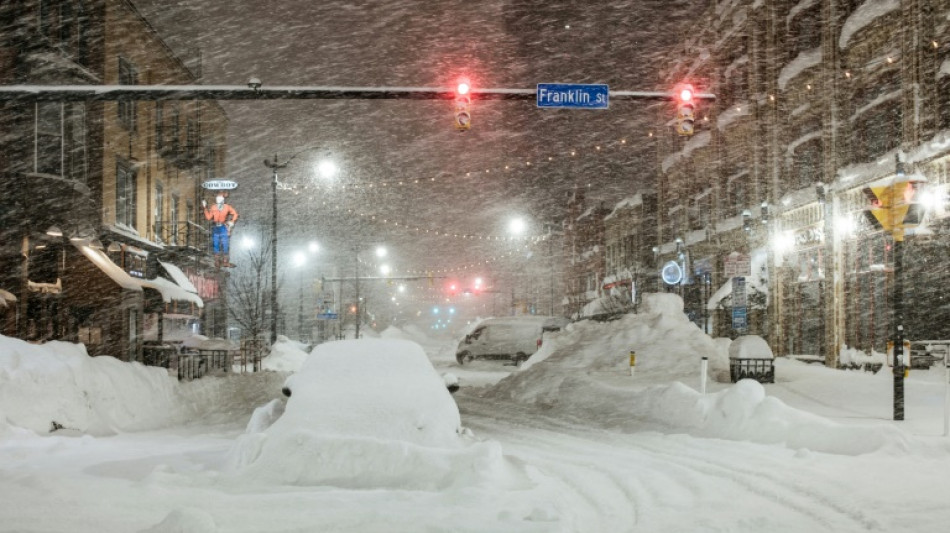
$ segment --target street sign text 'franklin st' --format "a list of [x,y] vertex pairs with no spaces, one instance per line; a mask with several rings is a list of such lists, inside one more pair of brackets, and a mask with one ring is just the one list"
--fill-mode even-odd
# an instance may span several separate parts
[[537,84],[537,107],[548,108],[571,108],[594,109],[607,109],[609,104],[609,90],[607,84]]

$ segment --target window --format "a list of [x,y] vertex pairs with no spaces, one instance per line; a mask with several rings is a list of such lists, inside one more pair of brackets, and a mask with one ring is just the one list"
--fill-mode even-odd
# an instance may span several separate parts
[[164,109],[162,100],[155,103],[155,149],[161,151],[165,145],[164,132]]
[[63,105],[59,102],[36,102],[36,122],[35,151],[34,172],[58,175],[62,175],[63,149],[62,145],[63,135]]
[[[136,127],[136,103],[132,100],[119,100],[117,104],[119,122],[129,131],[135,131]],[[138,76],[137,70],[131,62],[124,58],[119,57],[119,85],[138,85],[137,75]]]
[[172,244],[178,245],[179,229],[179,218],[178,214],[179,196],[173,193],[170,206],[170,214],[169,221],[171,225],[170,239]]
[[65,147],[64,151],[65,161],[65,167],[64,174],[71,179],[86,184],[87,176],[87,168],[86,108],[84,103],[73,103],[68,106],[65,121]]
[[136,172],[127,164],[123,162],[117,163],[116,180],[116,223],[125,225],[131,228],[135,227],[136,204],[135,200],[137,179]]
[[195,158],[197,153],[198,143],[198,129],[197,124],[193,119],[188,119],[186,127],[186,154],[188,158]]
[[792,182],[790,185],[791,190],[809,187],[818,181],[820,181],[822,152],[820,139],[816,139],[801,146],[796,150],[794,158],[794,167],[791,171]]
[[169,136],[170,144],[169,148],[172,152],[177,154],[180,142],[180,115],[178,106],[176,104],[171,107],[170,119],[168,124],[169,128]]
[[163,222],[164,200],[164,187],[162,181],[156,181],[156,192],[154,216],[155,228],[155,234],[160,241],[163,236]]

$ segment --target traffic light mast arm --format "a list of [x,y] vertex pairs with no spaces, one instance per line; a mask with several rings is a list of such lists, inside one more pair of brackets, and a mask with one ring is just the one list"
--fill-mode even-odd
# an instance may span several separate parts
[[[329,86],[264,86],[255,88],[239,85],[135,85],[5,85],[0,87],[0,101],[28,100],[57,101],[177,100],[254,100],[359,99],[455,99],[456,87],[351,87]],[[519,89],[515,88],[472,88],[468,94],[475,100],[517,100],[536,101],[537,88]],[[609,92],[611,100],[670,100],[678,98],[676,92],[654,91],[630,91],[618,90]],[[717,98],[711,93],[693,93],[693,99],[710,100]]]

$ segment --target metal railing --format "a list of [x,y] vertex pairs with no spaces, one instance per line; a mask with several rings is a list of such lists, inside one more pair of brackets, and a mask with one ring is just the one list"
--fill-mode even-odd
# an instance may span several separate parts
[[210,249],[211,243],[211,235],[209,229],[199,224],[189,221],[177,221],[175,222],[155,222],[153,231],[156,240],[167,245],[193,249],[205,251]]

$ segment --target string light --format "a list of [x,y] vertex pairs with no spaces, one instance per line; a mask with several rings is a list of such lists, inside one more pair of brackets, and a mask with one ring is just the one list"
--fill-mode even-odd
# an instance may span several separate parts
[[[462,233],[446,231],[442,229],[437,229],[414,226],[377,215],[361,212],[356,212],[352,209],[345,209],[347,214],[353,215],[363,218],[367,218],[371,221],[384,224],[388,226],[393,226],[402,230],[411,231],[449,238],[467,240],[482,240],[511,242],[518,241],[530,244],[546,241],[550,235],[533,235],[521,236],[478,234]],[[331,210],[343,211],[342,207],[338,208],[334,206],[326,206]]]
[[[402,178],[393,180],[377,181],[366,183],[352,183],[339,185],[339,189],[354,191],[384,188],[390,188],[398,186],[417,185],[423,182],[430,183],[452,179],[450,176],[437,178],[433,176],[422,179],[417,178],[409,179]],[[594,145],[593,149],[585,153],[597,155],[605,154],[610,147],[623,148],[628,144],[625,139],[619,139],[610,143]],[[498,172],[511,171],[526,167],[536,168],[536,165],[532,161],[526,160],[523,167],[519,164],[514,166],[509,163],[493,169],[489,168],[484,169],[484,174],[492,174],[492,170]],[[293,186],[287,185],[281,185],[280,190],[289,190],[297,193],[301,190],[324,188],[332,188],[332,186],[322,185],[297,185]],[[473,171],[465,171],[463,175],[461,172],[458,176],[473,177]],[[579,150],[573,149],[569,152],[571,157],[577,157]],[[548,155],[545,160],[552,163],[556,159],[554,155]],[[652,137],[654,132],[649,131],[647,136]],[[538,158],[543,162],[545,157]]]

